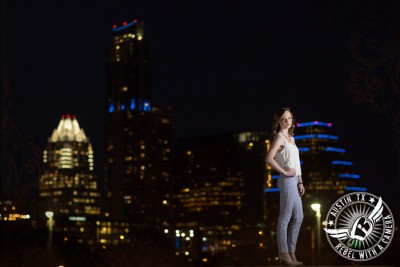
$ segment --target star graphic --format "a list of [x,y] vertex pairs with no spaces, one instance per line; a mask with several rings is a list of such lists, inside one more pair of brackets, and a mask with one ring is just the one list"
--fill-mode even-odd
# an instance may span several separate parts
[[334,224],[332,220],[328,220],[330,221],[328,222],[329,226],[332,226]]
[[375,202],[375,199],[371,197],[370,196],[370,200],[368,200],[372,203],[371,204]]

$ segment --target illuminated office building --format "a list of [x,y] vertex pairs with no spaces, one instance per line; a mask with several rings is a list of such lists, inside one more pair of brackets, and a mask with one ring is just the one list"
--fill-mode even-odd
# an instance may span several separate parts
[[39,185],[39,195],[42,200],[45,200],[45,209],[49,211],[53,211],[56,218],[95,217],[100,214],[100,195],[94,171],[94,160],[93,149],[91,144],[83,129],[81,129],[75,116],[71,118],[68,114],[67,117],[62,117],[58,126],[53,132],[43,153],[44,171],[40,178]]
[[112,29],[113,33],[113,40],[111,48],[109,49],[107,87],[108,99],[109,105],[114,104],[116,110],[141,109],[145,111],[150,111],[151,87],[151,80],[149,54],[149,44],[144,38],[144,22],[135,20],[129,23],[125,22],[120,26],[114,25]]
[[353,162],[349,161],[346,156],[346,149],[341,146],[338,136],[331,133],[332,123],[313,121],[315,122],[298,123],[296,133],[295,139],[300,151],[300,156],[303,163],[302,168],[307,178],[307,189],[319,195],[325,194],[324,191],[331,191],[335,193],[335,197],[353,191],[366,191],[366,187],[360,187],[359,184],[360,175],[354,172],[353,167]]
[[[181,140],[177,144],[175,167],[176,175],[174,183],[175,233],[175,242],[177,254],[186,255],[195,259],[223,251],[228,252],[232,249],[241,247],[247,242],[257,242],[257,247],[263,242],[262,231],[264,227],[264,214],[263,191],[266,180],[266,170],[264,166],[265,146],[265,134],[260,132],[244,132],[236,134],[224,134],[192,138]],[[245,240],[250,236],[255,237],[250,240]]]
[[107,114],[106,137],[107,161],[106,165],[107,211],[111,220],[121,220],[145,227],[163,227],[168,228],[168,220],[170,205],[171,162],[172,142],[172,121],[170,108],[154,107],[151,102],[151,81],[148,43],[144,37],[143,22],[135,20],[131,22],[125,22],[120,26],[114,25],[112,29],[113,33],[113,41],[109,53],[107,76]]

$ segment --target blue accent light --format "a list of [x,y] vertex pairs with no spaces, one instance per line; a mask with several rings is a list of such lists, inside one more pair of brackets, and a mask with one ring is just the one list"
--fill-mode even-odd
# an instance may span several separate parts
[[301,166],[304,162],[305,161],[300,161]]
[[295,140],[306,139],[310,139],[315,138],[315,134],[306,134],[308,135],[303,135],[295,136],[294,138]]
[[330,139],[335,140],[339,140],[339,137],[337,136],[325,134],[318,134],[317,137],[319,138]]
[[149,101],[144,101],[143,111],[148,111],[148,113],[151,109],[151,106]]
[[332,123],[321,122],[317,121],[312,121],[314,122],[309,122],[299,123],[298,122],[296,126],[299,127],[304,127],[317,125],[320,126],[331,127],[332,125]]
[[126,25],[115,28],[112,29],[113,32],[115,32],[123,30],[132,26],[136,24],[137,23],[136,19],[135,21],[133,21],[129,23],[126,24]]
[[327,147],[326,146],[325,151],[333,152],[337,152],[344,153],[345,151],[345,149],[332,147]]
[[339,176],[341,178],[348,178],[359,179],[360,177],[360,175],[356,174],[350,174],[344,173],[340,173]]
[[265,191],[266,193],[273,192],[279,192],[279,188],[266,188]]
[[125,104],[121,104],[120,107],[121,110],[125,110]]
[[360,187],[350,186],[346,186],[345,189],[347,191],[361,191],[366,192],[367,190],[367,188],[365,187]]
[[109,113],[111,113],[115,111],[115,108],[114,101],[111,100],[109,104]]
[[301,147],[297,149],[301,152],[305,152],[310,151],[310,148],[306,147]]
[[278,179],[280,175],[272,175],[272,179]]
[[350,166],[354,165],[351,163],[353,162],[347,161],[334,160],[330,162],[335,165],[341,165]]
[[340,138],[337,136],[325,134],[316,134],[318,135],[312,134],[306,134],[308,135],[303,135],[295,136],[294,138],[295,140],[308,139],[319,138],[324,139],[328,139],[337,140]]
[[203,246],[202,249],[202,251],[206,251],[207,247],[205,246]]
[[130,108],[131,110],[135,110],[135,99],[132,98],[130,101]]
[[178,249],[180,248],[180,242],[179,237],[176,237],[175,240],[175,248]]

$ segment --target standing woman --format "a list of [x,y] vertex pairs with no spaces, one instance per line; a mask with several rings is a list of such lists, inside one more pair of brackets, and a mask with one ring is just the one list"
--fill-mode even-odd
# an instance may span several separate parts
[[303,218],[303,213],[301,197],[305,191],[302,180],[299,155],[299,151],[296,145],[293,137],[293,133],[295,126],[293,115],[289,108],[284,108],[275,113],[272,129],[272,144],[266,156],[266,162],[276,171],[280,173],[278,180],[278,187],[280,191],[280,209],[277,228],[277,238],[279,254],[278,258],[288,266],[299,266],[304,263],[298,262],[295,255],[296,244],[300,228]]

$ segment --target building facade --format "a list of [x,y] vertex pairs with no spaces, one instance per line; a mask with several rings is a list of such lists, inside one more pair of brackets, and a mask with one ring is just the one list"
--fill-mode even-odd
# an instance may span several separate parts
[[322,193],[326,199],[326,192],[331,190],[334,195],[334,199],[329,200],[334,202],[337,196],[342,195],[351,191],[366,191],[366,187],[360,187],[360,174],[354,173],[353,162],[349,161],[346,154],[346,149],[342,147],[338,136],[332,133],[332,123],[315,121],[313,122],[297,123],[297,133],[295,139],[300,151],[300,155],[303,163],[302,168],[307,175],[307,184],[308,190],[315,193],[315,198],[320,197]]
[[265,134],[261,132],[243,132],[241,133],[216,135],[184,139],[178,142],[175,161],[174,202],[175,247],[178,255],[184,255],[195,260],[206,260],[214,255],[219,253],[230,254],[232,258],[237,257],[242,257],[241,252],[247,247],[252,247],[253,252],[259,251],[262,255],[265,245],[263,237],[265,223],[263,195],[267,175],[267,171],[264,164],[265,150]]
[[68,116],[62,117],[58,126],[53,132],[43,152],[44,171],[39,180],[39,196],[45,203],[45,210],[53,212],[55,217],[71,218],[76,217],[97,217],[100,213],[100,192],[94,172],[94,160],[93,149],[91,144],[83,129],[79,125],[75,117]]
[[107,75],[107,98],[106,155],[107,159],[106,166],[107,214],[111,220],[129,221],[134,226],[168,228],[169,222],[171,171],[172,157],[172,127],[171,108],[154,107],[151,102],[151,82],[149,52],[149,46],[144,36],[144,22],[135,20],[129,23],[125,22],[121,26],[113,25],[113,41],[109,51]]

